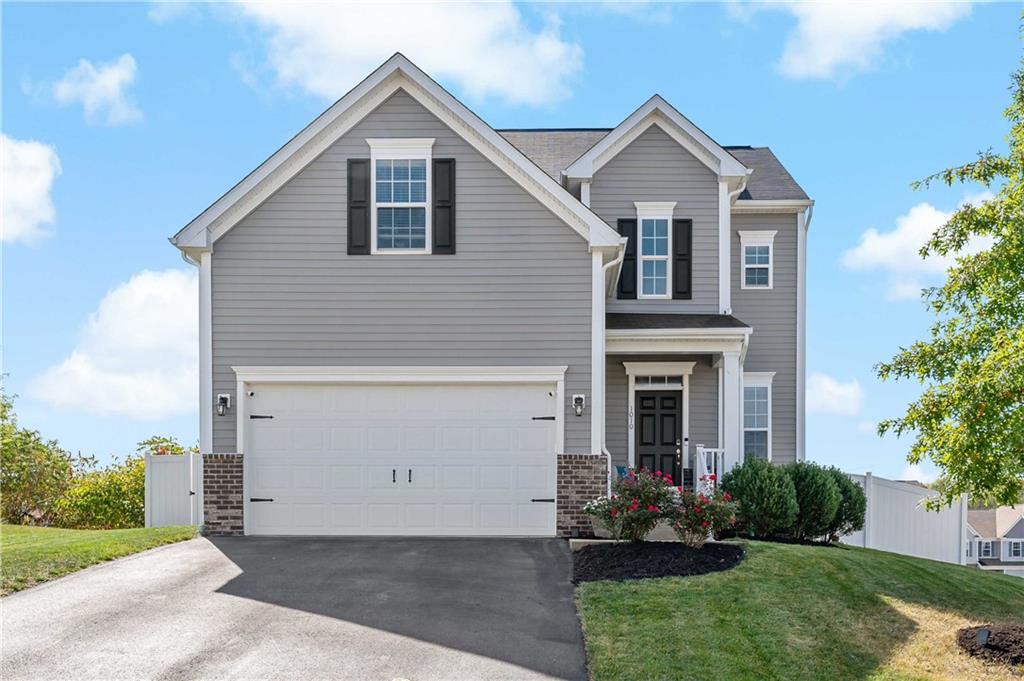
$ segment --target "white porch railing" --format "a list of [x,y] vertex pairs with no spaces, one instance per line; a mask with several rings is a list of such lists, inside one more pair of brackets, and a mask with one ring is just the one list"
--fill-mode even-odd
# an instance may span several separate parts
[[695,449],[693,470],[694,478],[694,490],[699,493],[709,494],[713,493],[724,472],[724,464],[725,450],[721,448],[707,448],[702,445],[696,445]]

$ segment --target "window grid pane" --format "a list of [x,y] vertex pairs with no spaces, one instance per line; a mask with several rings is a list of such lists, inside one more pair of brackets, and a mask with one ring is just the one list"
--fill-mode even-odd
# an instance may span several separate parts
[[768,432],[763,431],[746,431],[744,434],[744,459],[750,459],[754,458],[767,460],[768,456],[767,440]]
[[745,269],[745,284],[748,286],[754,286],[767,287],[769,283],[769,271],[767,267],[753,267],[747,266]]

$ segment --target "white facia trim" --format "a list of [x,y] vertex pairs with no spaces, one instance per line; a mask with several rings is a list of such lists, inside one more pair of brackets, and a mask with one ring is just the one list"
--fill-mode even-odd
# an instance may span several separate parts
[[732,205],[732,212],[739,214],[774,214],[803,212],[814,205],[814,201],[809,199],[795,199],[761,200],[741,199],[735,201]]
[[198,278],[199,298],[199,391],[200,429],[199,445],[201,454],[213,453],[213,421],[214,417],[213,396],[212,345],[212,253],[207,250],[198,254],[199,274]]
[[171,242],[181,249],[209,246],[235,225],[399,89],[405,91],[578,233],[592,246],[617,246],[619,239],[617,232],[476,115],[401,54],[395,54],[288,142],[262,164],[177,233]]
[[[773,242],[778,230],[738,230],[741,244],[740,253],[740,288],[746,290],[773,290],[774,251]],[[765,245],[768,249],[768,264],[755,264],[747,265],[746,260],[746,247],[759,247]],[[746,272],[748,268],[760,269],[767,268],[768,272],[768,280],[767,285],[751,285],[746,282]]]
[[677,202],[673,201],[657,202],[634,202],[635,207],[638,219],[651,218],[663,218],[668,215],[671,220]]
[[590,179],[602,167],[650,127],[656,125],[697,158],[718,176],[732,176],[738,179],[747,175],[749,169],[658,95],[654,95],[564,171],[566,176],[571,178]]
[[[370,147],[371,232],[370,237],[370,253],[374,255],[429,255],[432,250],[432,211],[431,207],[432,187],[432,150],[435,138],[367,138],[366,141]],[[377,160],[398,160],[425,160],[425,200],[421,202],[397,202],[379,203],[377,197]],[[425,244],[423,248],[409,248],[405,249],[389,248],[380,249],[377,244],[378,207],[423,208],[425,224]]]

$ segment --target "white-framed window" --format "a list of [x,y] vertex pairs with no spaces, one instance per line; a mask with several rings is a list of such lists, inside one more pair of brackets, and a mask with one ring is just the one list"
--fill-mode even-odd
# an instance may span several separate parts
[[979,543],[979,557],[986,558],[991,558],[993,554],[993,547],[991,541],[983,541]]
[[431,251],[431,169],[433,138],[420,138],[414,139],[388,138],[384,139],[367,139],[371,152],[372,177],[371,182],[371,254],[425,254]]
[[672,243],[671,226],[675,202],[634,202],[637,211],[638,265],[637,269],[638,283],[638,298],[671,298],[671,261]]
[[743,460],[754,458],[771,461],[771,423],[772,419],[771,396],[771,389],[774,372],[745,372],[743,378]]
[[1013,540],[1009,542],[1009,557],[1014,558],[1020,558],[1024,557],[1024,540]]
[[777,230],[758,230],[756,231],[739,231],[741,243],[740,255],[741,259],[741,289],[773,289],[773,274],[774,256],[773,243]]

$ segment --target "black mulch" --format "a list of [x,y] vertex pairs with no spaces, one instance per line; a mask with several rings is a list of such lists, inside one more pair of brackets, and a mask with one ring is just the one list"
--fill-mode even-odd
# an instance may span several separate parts
[[737,565],[743,558],[743,549],[738,545],[722,543],[708,543],[701,549],[694,549],[679,543],[669,542],[640,542],[612,543],[591,544],[574,552],[574,582],[609,580],[619,581],[633,579],[700,575],[729,569]]
[[[985,625],[980,627],[970,627],[959,630],[957,634],[957,643],[962,650],[971,655],[995,662],[1011,665],[1024,665],[1024,626],[1019,625],[1015,626]],[[980,629],[988,629],[991,633],[985,645],[979,643],[977,634]]]

